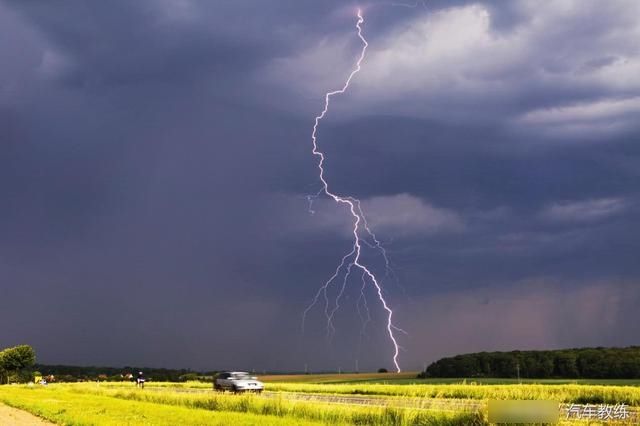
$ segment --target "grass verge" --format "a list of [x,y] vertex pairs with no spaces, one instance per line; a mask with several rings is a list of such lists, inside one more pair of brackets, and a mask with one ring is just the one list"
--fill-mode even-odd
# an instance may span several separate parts
[[40,417],[59,424],[74,426],[94,425],[99,426],[144,425],[171,426],[180,424],[189,425],[253,425],[270,426],[319,425],[320,423],[297,418],[286,418],[245,413],[219,412],[183,406],[161,404],[144,401],[119,399],[101,395],[80,393],[59,387],[38,388],[19,386],[0,386],[0,401],[6,404],[29,412]]

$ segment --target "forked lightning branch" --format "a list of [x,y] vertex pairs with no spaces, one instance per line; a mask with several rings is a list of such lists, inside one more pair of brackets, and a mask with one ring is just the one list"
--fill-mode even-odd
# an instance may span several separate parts
[[[328,113],[331,99],[346,92],[353,78],[360,70],[367,51],[368,43],[362,32],[362,25],[364,21],[361,10],[357,10],[356,32],[362,44],[361,50],[355,66],[350,73],[341,88],[326,93],[324,97],[324,107],[320,114],[316,116],[311,136],[313,147],[312,154],[318,157],[319,178],[323,187],[318,194],[327,196],[340,205],[344,206],[353,219],[353,243],[349,252],[343,256],[333,275],[319,288],[312,302],[305,310],[303,314],[303,328],[307,313],[319,302],[321,295],[325,303],[325,311],[328,331],[333,329],[333,317],[339,306],[340,300],[344,293],[349,276],[354,268],[360,270],[365,283],[373,286],[379,300],[386,314],[386,331],[393,347],[393,362],[397,372],[401,371],[398,359],[400,347],[394,332],[405,332],[393,323],[393,311],[385,299],[381,282],[372,270],[364,264],[361,257],[363,245],[377,249],[384,258],[385,266],[389,265],[385,250],[368,225],[359,199],[348,195],[339,195],[331,190],[325,175],[324,163],[326,158],[318,143],[318,132],[320,123]],[[344,270],[344,276],[332,309],[329,308],[328,288],[334,284]]]

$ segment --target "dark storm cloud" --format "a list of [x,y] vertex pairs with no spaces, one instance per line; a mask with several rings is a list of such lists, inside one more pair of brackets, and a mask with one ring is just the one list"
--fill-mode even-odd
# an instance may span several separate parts
[[72,86],[98,87],[125,84],[147,84],[156,80],[178,83],[198,76],[212,79],[229,78],[245,69],[249,69],[269,54],[267,41],[243,37],[241,32],[224,30],[225,13],[205,9],[189,2],[154,2],[146,1],[133,3],[116,1],[108,4],[97,3],[71,2],[62,10],[56,5],[44,2],[33,2],[13,4],[25,19],[34,23],[46,39],[48,52],[59,68],[57,78]]
[[[320,198],[309,213],[306,196],[319,190],[316,164],[310,152],[310,130],[324,91],[338,86],[350,68],[359,47],[354,32],[354,2],[301,2],[115,1],[111,2],[4,2],[0,8],[0,136],[0,257],[2,310],[0,344],[34,343],[43,362],[142,364],[211,368],[301,369],[350,368],[358,358],[362,368],[377,368],[389,362],[389,350],[375,293],[368,293],[374,322],[359,343],[360,323],[353,311],[359,281],[355,278],[335,322],[340,325],[333,344],[326,343],[322,308],[311,312],[304,338],[300,329],[301,311],[349,248],[348,219],[343,210]],[[459,351],[633,343],[637,336],[620,325],[638,322],[630,303],[639,297],[638,234],[640,152],[637,143],[640,87],[637,4],[557,1],[540,8],[534,2],[480,3],[433,1],[425,8],[397,8],[380,1],[363,5],[370,51],[348,95],[337,98],[319,133],[332,189],[361,197],[372,227],[386,244],[396,273],[384,281],[402,326],[409,331],[401,364],[412,369],[435,357]],[[382,260],[367,249],[365,257],[384,276]],[[499,328],[498,313],[508,312],[510,328]],[[220,351],[231,342],[238,352]],[[607,338],[595,339],[590,327]]]

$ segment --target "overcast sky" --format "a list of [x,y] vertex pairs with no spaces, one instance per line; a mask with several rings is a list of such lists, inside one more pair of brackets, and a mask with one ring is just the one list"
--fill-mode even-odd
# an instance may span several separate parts
[[307,196],[321,189],[310,139],[314,118],[322,108],[324,92],[341,87],[362,48],[355,32],[357,6],[364,11],[363,31],[370,48],[347,94],[336,98],[318,132],[320,148],[326,153],[326,176],[335,192],[360,198],[372,228],[386,247],[394,273],[386,274],[383,261],[369,252],[365,260],[381,278],[398,326],[402,327],[400,365],[411,370],[445,355],[471,351],[631,345],[640,343],[640,227],[640,2],[579,0],[487,2],[440,1],[394,6],[387,2],[125,0],[48,2],[0,1],[0,346],[31,343],[44,363],[187,367],[201,369],[335,370],[391,368],[392,349],[385,331],[385,315],[371,286],[364,288],[372,319],[364,331],[356,308],[362,284],[358,273],[351,278],[334,321],[337,332],[328,340],[323,305],[311,310],[302,333],[302,312],[350,247],[349,212],[326,199],[316,200],[310,214]]

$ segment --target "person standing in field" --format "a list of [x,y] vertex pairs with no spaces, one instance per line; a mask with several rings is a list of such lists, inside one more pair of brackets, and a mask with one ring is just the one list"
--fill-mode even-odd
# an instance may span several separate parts
[[140,371],[136,380],[137,387],[144,388],[145,379],[143,374],[144,373]]

